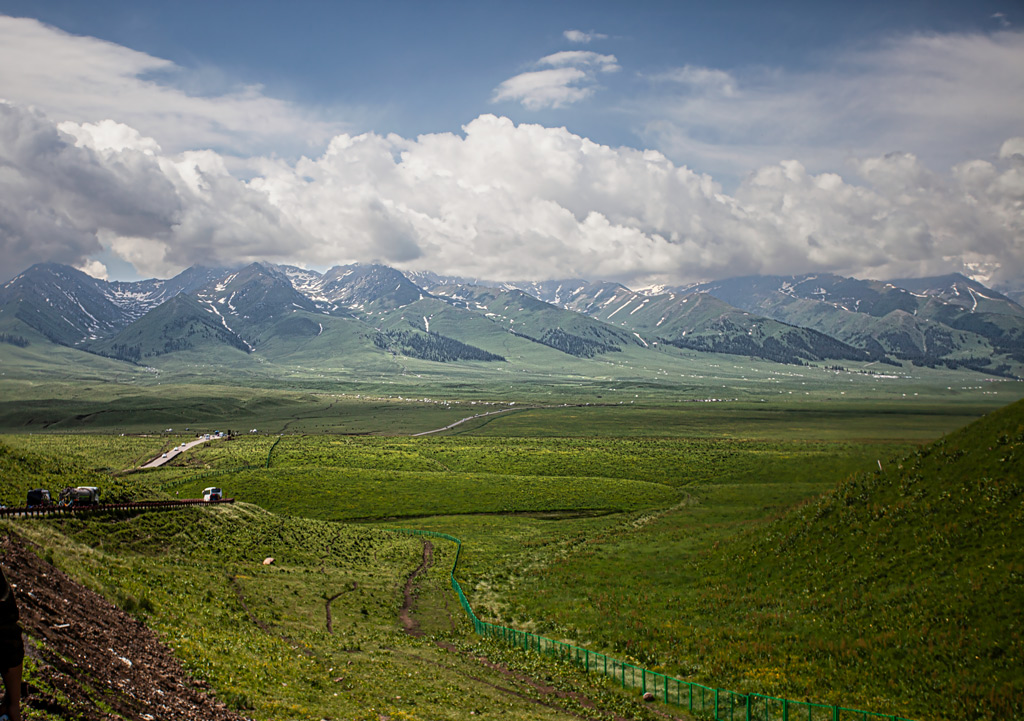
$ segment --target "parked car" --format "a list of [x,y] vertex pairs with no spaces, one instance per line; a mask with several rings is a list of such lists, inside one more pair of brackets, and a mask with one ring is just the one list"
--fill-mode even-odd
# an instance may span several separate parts
[[218,487],[209,487],[204,489],[203,494],[203,501],[209,502],[212,501],[221,501],[223,496],[221,489]]
[[28,507],[43,506],[48,506],[52,504],[52,499],[49,490],[40,488],[28,490],[26,504]]

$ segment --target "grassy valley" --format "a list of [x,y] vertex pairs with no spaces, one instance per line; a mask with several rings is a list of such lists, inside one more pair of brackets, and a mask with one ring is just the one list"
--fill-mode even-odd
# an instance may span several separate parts
[[[435,538],[426,564],[424,540],[387,529],[414,528],[451,534],[464,540],[458,577],[481,619],[539,633],[694,683],[927,719],[985,718],[1021,711],[1019,594],[1021,405],[1014,405],[954,434],[954,426],[984,410],[985,397],[961,387],[947,398],[824,401],[833,381],[822,380],[803,401],[657,403],[532,407],[343,396],[333,399],[360,434],[377,427],[387,435],[345,435],[301,423],[285,435],[248,434],[199,446],[158,471],[121,474],[189,437],[175,433],[6,435],[0,439],[5,480],[0,501],[18,504],[28,488],[73,483],[101,485],[109,498],[196,497],[205,485],[218,484],[239,501],[234,507],[3,523],[49,560],[155,628],[195,675],[235,709],[255,718],[462,718],[471,711],[491,718],[562,718],[586,707],[633,719],[653,712],[632,692],[569,664],[475,637],[446,581],[455,547]],[[433,436],[394,435],[467,414],[503,410]],[[227,387],[199,388],[216,416],[243,401]],[[324,407],[309,407],[298,392],[292,413],[324,421]],[[268,409],[282,410],[282,391],[267,391]],[[413,584],[415,604],[405,604],[403,588],[424,563]],[[332,633],[326,629],[326,601],[331,598]],[[418,631],[408,634],[402,609]],[[77,386],[82,403],[94,392]]]
[[[197,275],[197,296],[131,309],[133,321],[105,339],[55,344],[11,315],[0,324],[27,343],[0,343],[0,503],[15,506],[35,487],[101,486],[104,500],[197,498],[207,485],[218,485],[238,501],[232,506],[1,521],[6,547],[24,547],[121,608],[121,623],[146,622],[173,650],[194,682],[239,714],[258,719],[665,718],[690,716],[570,663],[475,636],[449,581],[455,545],[441,538],[408,535],[410,528],[462,538],[457,578],[479,618],[599,652],[690,683],[892,714],[918,721],[991,718],[1021,713],[1019,568],[1020,382],[964,369],[829,358],[810,351],[793,363],[682,348],[515,292],[448,287],[446,299],[428,296],[387,268],[343,269],[323,277],[255,266],[225,279]],[[41,693],[28,718],[91,717],[57,682],[60,656],[50,629],[33,606],[29,675]],[[138,471],[143,462],[214,429],[235,436],[196,446],[157,470]],[[656,328],[664,312],[632,294],[636,320]],[[74,333],[88,333],[107,296],[80,295],[92,304]],[[740,335],[768,343],[741,311],[728,311]],[[87,679],[101,699],[120,692],[101,679]],[[719,338],[717,309],[700,337]]]

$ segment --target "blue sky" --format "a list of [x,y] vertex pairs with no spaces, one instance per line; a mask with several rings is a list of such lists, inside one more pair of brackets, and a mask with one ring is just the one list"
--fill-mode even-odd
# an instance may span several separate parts
[[[15,2],[0,2],[0,97],[7,102],[1,160],[23,172],[0,181],[0,243],[5,248],[4,278],[39,260],[68,261],[102,276],[167,275],[197,262],[263,259],[321,268],[354,260],[483,277],[608,277],[635,285],[681,282],[739,273],[824,271],[875,277],[961,271],[994,283],[1015,284],[1023,265],[1020,156],[1024,155],[1024,14],[1018,2],[905,2],[818,3],[603,2]],[[36,156],[43,138],[55,144],[45,164]],[[48,178],[63,163],[77,170]],[[89,177],[82,187],[67,178]]]
[[[200,93],[219,93],[241,84],[262,85],[267,95],[319,109],[358,132],[396,133],[407,136],[456,130],[482,112],[496,112],[518,121],[563,126],[604,144],[637,146],[643,142],[638,120],[624,113],[620,103],[641,94],[647,85],[642,79],[688,65],[731,71],[808,71],[831,63],[835,54],[910,33],[991,32],[1014,20],[1024,23],[1019,3],[901,1],[844,3],[598,2],[288,2],[261,0],[250,2],[138,2],[29,0],[20,2],[0,1],[0,13],[37,18],[73,34],[97,37],[168,60],[190,71],[181,83]],[[515,101],[491,102],[497,84],[532,67],[537,60],[559,51],[582,49],[616,56],[623,71],[600,77],[601,89],[581,104],[528,110]],[[607,36],[583,44],[568,41],[563,33],[570,29]]]

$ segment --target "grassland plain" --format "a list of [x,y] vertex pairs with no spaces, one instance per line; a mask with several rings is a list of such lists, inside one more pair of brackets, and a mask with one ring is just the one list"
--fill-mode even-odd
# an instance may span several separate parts
[[[499,415],[470,435],[412,438],[323,435],[252,436],[197,447],[161,471],[111,477],[109,468],[186,437],[169,435],[112,442],[111,436],[73,435],[68,456],[55,436],[12,436],[1,441],[13,473],[3,480],[3,498],[23,499],[25,489],[64,476],[84,478],[135,495],[195,495],[212,478],[241,500],[254,500],[279,515],[256,523],[248,546],[229,531],[200,527],[178,545],[164,542],[173,529],[125,518],[116,523],[35,524],[36,538],[62,566],[160,626],[159,615],[171,600],[145,592],[184,568],[196,569],[174,623],[193,612],[192,634],[174,645],[221,692],[262,718],[315,718],[314,700],[336,687],[301,686],[299,677],[324,678],[281,662],[300,688],[261,695],[260,679],[249,677],[259,660],[225,650],[248,642],[233,626],[263,638],[240,606],[238,588],[256,617],[298,643],[311,616],[275,606],[281,576],[318,567],[311,557],[253,572],[262,553],[288,559],[286,549],[308,543],[311,532],[286,531],[281,524],[350,519],[444,531],[464,538],[463,584],[481,616],[619,655],[685,678],[747,690],[785,693],[886,711],[920,707],[919,719],[946,718],[924,703],[895,694],[888,684],[904,670],[897,661],[857,675],[830,656],[832,644],[855,646],[872,638],[857,627],[828,637],[812,622],[819,607],[755,598],[753,611],[743,605],[753,592],[740,582],[743,537],[793,522],[786,510],[830,490],[851,473],[900,463],[917,449],[907,443],[943,433],[996,401],[983,386],[882,403],[817,399],[753,404],[697,403],[543,409]],[[400,665],[393,650],[414,643],[395,630],[394,588],[418,561],[413,544],[397,562],[362,561],[388,590],[364,610],[396,633],[378,639],[367,624],[365,667],[386,669],[381,679],[358,680],[360,703],[389,698],[383,678],[422,673],[423,664],[448,664],[450,692],[421,690],[418,710],[395,704],[391,710],[433,719],[432,709],[476,710],[459,699],[459,689],[481,690],[466,678],[480,671],[417,645]],[[423,593],[421,607],[452,609],[435,617],[438,639],[513,664],[543,663],[464,637],[453,600],[436,578],[434,595]],[[213,588],[218,551],[230,544],[245,548],[237,580]],[[402,413],[427,409],[427,402],[392,399],[349,399]],[[310,582],[298,595],[304,609],[326,591]],[[588,686],[602,703],[619,704],[622,698],[598,686]],[[585,682],[555,668],[541,672],[572,684]],[[306,655],[281,638],[276,653]],[[876,604],[862,614],[866,623],[887,612]],[[939,665],[929,671],[941,682],[952,670]],[[412,414],[382,427],[412,427]],[[611,437],[593,436],[592,425],[603,422]],[[329,582],[344,589],[349,579],[336,575]],[[799,429],[803,441],[780,438]],[[719,431],[699,432],[702,420]],[[791,592],[784,579],[775,591]],[[488,715],[505,708],[496,700]],[[918,689],[918,700],[934,692]]]
[[[649,636],[646,626],[672,620],[676,593],[654,584],[655,594],[624,600],[628,607],[640,603],[642,618],[632,618],[626,629],[594,614],[595,609],[617,614],[614,598],[620,583],[654,575],[670,586],[688,581],[700,586],[701,576],[680,577],[678,561],[709,550],[737,533],[833,486],[837,479],[912,447],[877,443],[746,441],[733,439],[599,438],[404,438],[284,436],[269,449],[261,439],[247,438],[233,442],[235,460],[245,460],[252,470],[231,476],[232,493],[280,513],[331,519],[387,520],[407,515],[402,524],[459,535],[466,541],[462,572],[472,600],[483,617],[520,628],[550,630],[555,637],[595,646],[660,670],[667,667],[656,651],[636,643],[635,635]],[[602,553],[621,554],[629,561],[583,571],[566,581],[556,600],[546,590],[528,603],[512,602],[531,576]],[[647,537],[642,529],[667,521],[678,525],[675,538]],[[681,676],[716,684],[712,670],[693,667]],[[178,488],[183,497],[197,492],[204,481],[185,478]],[[553,626],[544,619],[549,618],[575,618],[572,626]],[[605,595],[604,601],[579,593],[585,586]],[[553,494],[537,493],[537,481],[547,481]],[[661,487],[665,494],[651,497],[637,490]],[[660,610],[651,614],[647,602]]]
[[[131,366],[59,346],[49,355],[0,343],[0,432],[154,432],[168,427],[258,429],[269,432],[409,434],[440,427],[483,410],[526,405],[557,407],[565,405],[640,406],[670,416],[675,405],[713,401],[732,407],[759,404],[766,429],[774,411],[794,409],[807,404],[830,408],[855,408],[867,418],[873,405],[882,413],[912,416],[916,407],[941,406],[944,414],[961,407],[967,417],[1024,397],[1024,384],[966,371],[849,363],[843,366],[789,366],[732,356],[671,351],[642,357],[626,353],[585,361],[585,367],[555,365],[538,369],[467,363],[434,363],[398,357],[381,366],[334,367],[321,361],[283,365],[243,354],[234,362],[217,364],[185,354],[161,359],[162,366]],[[647,434],[657,425],[633,422],[634,433]],[[496,425],[491,417],[460,427],[463,432],[483,423]],[[666,432],[689,433],[700,427],[691,425]],[[601,431],[622,434],[603,422]]]
[[[637,701],[571,665],[533,656],[471,636],[447,582],[455,548],[449,543],[431,548],[431,564],[416,578],[414,618],[422,637],[408,633],[398,621],[403,602],[402,585],[426,555],[420,538],[371,528],[279,517],[245,504],[236,506],[144,514],[120,513],[88,518],[3,523],[2,532],[15,532],[43,549],[44,557],[152,625],[183,661],[187,670],[209,686],[231,707],[257,719],[461,719],[471,715],[507,719],[567,719],[585,709],[591,715],[644,719],[658,718]],[[50,718],[43,709],[33,708],[25,718]],[[54,690],[41,686],[36,693],[43,697]],[[26,674],[35,683],[31,660]]]
[[848,705],[923,719],[1014,719],[1024,714],[1023,631],[1024,567],[1019,558],[1024,542],[1024,404],[1018,403],[941,440],[883,464],[883,468],[854,474],[834,491],[753,529],[742,506],[758,497],[754,489],[714,483],[700,504],[685,505],[633,522],[633,528],[610,525],[579,536],[574,543],[551,538],[555,552],[521,556],[476,586],[487,594],[500,587],[500,607],[490,609],[495,620],[514,623],[532,619],[538,632],[623,654],[670,675],[720,684],[735,689]]

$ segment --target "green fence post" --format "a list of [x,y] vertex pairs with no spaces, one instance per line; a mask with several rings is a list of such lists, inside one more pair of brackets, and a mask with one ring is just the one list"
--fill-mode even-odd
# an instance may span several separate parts
[[620,666],[622,682],[622,688],[625,688],[625,665],[620,662]]
[[663,693],[664,703],[667,704],[669,703],[668,694],[668,677],[664,675],[662,676],[663,686]]
[[838,706],[834,705],[833,706],[833,721],[839,721],[839,713]]
[[719,717],[719,689],[715,687],[714,692],[714,720],[718,721]]
[[608,675],[608,658],[606,654],[602,654],[604,663],[604,675]]
[[646,678],[646,668],[641,669],[642,673],[642,693],[646,694],[647,689]]
[[693,709],[693,683],[688,683],[689,691],[689,710],[692,711]]
[[745,696],[746,712],[746,721],[752,721],[752,704],[750,695]]
[[783,721],[788,721],[788,699],[783,699]]

